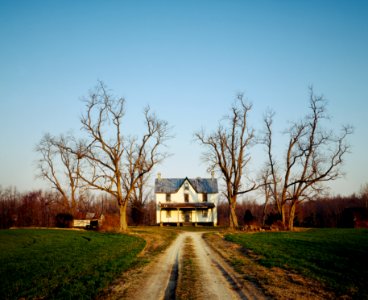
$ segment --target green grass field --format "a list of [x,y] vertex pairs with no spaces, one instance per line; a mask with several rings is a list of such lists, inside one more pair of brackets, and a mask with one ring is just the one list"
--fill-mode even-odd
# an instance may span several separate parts
[[259,262],[266,267],[277,267],[293,271],[303,275],[320,281],[328,288],[333,290],[339,296],[347,295],[349,297],[360,299],[368,299],[368,230],[348,229],[314,229],[302,232],[279,232],[269,233],[241,234],[228,234],[225,238],[229,241],[237,243],[241,245],[246,249],[251,250],[260,257]]
[[22,230],[8,230],[0,231],[0,291],[1,299],[17,299],[22,298],[31,299],[35,298],[60,299],[89,299],[95,297],[104,288],[114,280],[115,276],[137,263],[137,255],[143,248],[146,243],[143,239],[126,235],[79,231],[55,230],[43,230],[26,229]]

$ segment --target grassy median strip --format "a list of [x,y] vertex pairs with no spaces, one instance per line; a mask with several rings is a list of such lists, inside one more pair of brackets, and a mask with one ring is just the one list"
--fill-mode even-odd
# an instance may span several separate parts
[[116,276],[126,270],[137,262],[137,254],[145,247],[145,241],[140,238],[128,235],[66,230],[42,230],[27,229],[23,230],[8,230],[0,231],[0,294],[3,299],[36,298],[69,299],[73,298],[88,299],[95,297],[105,287],[114,280]]
[[368,298],[368,288],[367,284],[368,280],[368,230],[346,229],[317,229],[301,232],[285,232],[246,234],[227,234],[224,238],[228,241],[234,242],[242,246],[243,250],[248,255],[252,255],[258,263],[270,269],[278,269],[289,270],[318,281],[336,293],[336,296],[344,296],[356,298]]
[[200,299],[199,294],[201,287],[199,269],[196,262],[197,258],[193,247],[193,241],[189,236],[185,241],[185,245],[182,251],[181,261],[179,268],[179,276],[176,291],[176,300],[187,300]]

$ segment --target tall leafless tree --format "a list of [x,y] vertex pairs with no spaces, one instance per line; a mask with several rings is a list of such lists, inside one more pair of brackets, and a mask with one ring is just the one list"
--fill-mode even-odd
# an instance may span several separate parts
[[[293,231],[295,211],[298,203],[306,199],[311,199],[323,191],[324,187],[323,183],[331,181],[341,177],[342,173],[341,167],[345,156],[349,151],[349,146],[347,142],[347,138],[352,132],[351,126],[344,126],[339,134],[337,134],[331,130],[327,131],[323,126],[323,121],[328,119],[326,107],[326,101],[323,96],[316,96],[310,87],[309,113],[304,119],[299,122],[293,123],[290,128],[286,131],[289,136],[289,141],[284,156],[284,161],[281,168],[276,168],[276,162],[272,155],[272,128],[273,114],[268,114],[264,119],[266,130],[266,134],[264,140],[268,155],[268,160],[269,184],[272,192],[272,196],[282,217],[283,224]],[[289,203],[289,207],[288,224],[284,205]]]
[[159,163],[167,157],[167,153],[161,151],[162,146],[169,137],[169,127],[167,122],[159,119],[151,111],[148,106],[144,111],[144,120],[145,132],[141,138],[124,135],[122,123],[125,115],[125,98],[117,98],[110,94],[103,83],[99,82],[97,87],[86,100],[86,112],[81,118],[82,128],[87,135],[87,139],[79,145],[78,149],[74,150],[82,164],[79,173],[80,178],[92,188],[109,193],[116,199],[120,209],[120,231],[128,230],[126,212],[128,203],[141,179],[146,175]]
[[212,133],[207,135],[203,130],[199,132],[195,133],[195,138],[199,143],[203,145],[206,150],[203,156],[204,161],[208,163],[210,168],[214,170],[218,170],[222,176],[226,186],[226,190],[225,195],[229,204],[230,210],[230,227],[234,228],[238,227],[238,222],[236,214],[236,209],[237,199],[239,195],[252,191],[256,188],[256,183],[252,182],[247,188],[244,183],[246,168],[251,158],[249,153],[249,149],[254,138],[254,130],[248,127],[248,114],[252,107],[251,105],[246,103],[243,95],[240,94],[231,108],[231,113],[223,119],[228,123],[220,122],[217,130]]
[[48,181],[52,186],[54,188],[61,194],[64,208],[65,209],[73,214],[75,213],[78,195],[79,185],[79,179],[78,175],[79,161],[68,149],[72,146],[73,138],[69,135],[62,135],[59,137],[54,137],[47,133],[42,138],[36,146],[36,150],[40,155],[37,165],[38,172],[37,176]]

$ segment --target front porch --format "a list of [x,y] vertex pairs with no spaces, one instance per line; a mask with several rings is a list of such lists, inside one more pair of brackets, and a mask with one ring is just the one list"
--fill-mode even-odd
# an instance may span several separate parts
[[214,203],[159,203],[159,218],[158,223],[162,226],[215,226],[216,224],[214,215],[214,211],[215,207]]

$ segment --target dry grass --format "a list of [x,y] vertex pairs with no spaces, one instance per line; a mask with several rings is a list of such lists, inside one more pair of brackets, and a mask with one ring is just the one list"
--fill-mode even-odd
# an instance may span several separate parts
[[152,227],[146,226],[148,227],[131,227],[130,235],[134,235],[143,238],[146,242],[146,246],[140,254],[140,257],[145,257],[143,258],[149,259],[165,250],[171,243],[176,237],[178,233],[177,231],[158,227]]
[[200,278],[199,269],[196,262],[197,258],[194,251],[192,239],[188,237],[185,241],[185,246],[184,246],[179,268],[180,270],[179,275],[176,292],[176,299],[181,300],[189,300],[200,299],[201,284]]
[[260,265],[257,261],[260,258],[255,254],[249,251],[243,253],[240,246],[234,243],[228,242],[223,239],[223,235],[219,234],[207,233],[205,237],[206,242],[230,264],[241,277],[244,282],[249,281],[253,283],[261,289],[265,295],[275,299],[334,299],[335,295],[331,292],[326,290],[319,282],[309,279],[297,274],[277,268],[270,269]]

